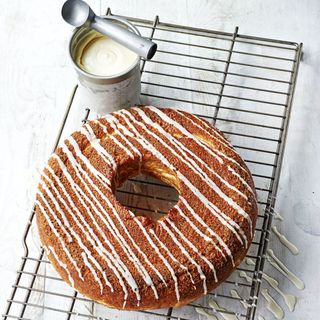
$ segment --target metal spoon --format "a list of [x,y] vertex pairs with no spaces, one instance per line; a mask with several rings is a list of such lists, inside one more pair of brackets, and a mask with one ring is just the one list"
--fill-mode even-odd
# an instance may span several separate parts
[[147,59],[151,59],[154,55],[157,49],[157,44],[113,23],[95,15],[93,11],[87,3],[81,0],[67,0],[62,7],[62,16],[65,21],[73,26],[78,27],[85,25],[92,28],[105,35],[136,53],[140,56]]

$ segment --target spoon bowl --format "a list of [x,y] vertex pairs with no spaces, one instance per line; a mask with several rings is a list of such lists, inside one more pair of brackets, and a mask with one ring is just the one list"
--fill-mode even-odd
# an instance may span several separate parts
[[63,19],[68,23],[76,27],[79,27],[83,25],[94,16],[94,14],[88,4],[80,0],[69,0],[64,3],[64,4],[61,11]]

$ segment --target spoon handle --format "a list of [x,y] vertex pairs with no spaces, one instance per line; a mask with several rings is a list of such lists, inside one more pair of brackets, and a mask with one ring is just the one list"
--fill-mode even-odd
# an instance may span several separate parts
[[105,35],[126,47],[138,54],[140,56],[146,59],[151,59],[155,53],[157,49],[157,44],[134,33],[128,30],[102,18],[97,16],[96,15],[90,26],[97,31]]

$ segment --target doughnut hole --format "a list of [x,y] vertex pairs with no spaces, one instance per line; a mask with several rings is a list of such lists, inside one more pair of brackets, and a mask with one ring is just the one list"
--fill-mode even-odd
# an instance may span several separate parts
[[117,184],[115,195],[117,199],[122,205],[126,207],[136,215],[148,218],[155,222],[164,217],[177,202],[179,195],[179,184],[176,175],[170,170],[164,167],[159,161],[149,159],[139,163],[128,163],[117,170],[118,182],[122,182]]

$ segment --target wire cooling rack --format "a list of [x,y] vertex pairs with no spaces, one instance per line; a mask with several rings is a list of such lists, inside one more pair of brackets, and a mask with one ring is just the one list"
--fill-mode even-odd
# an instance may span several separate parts
[[[259,216],[255,236],[248,255],[254,262],[254,266],[242,263],[224,284],[208,295],[184,307],[137,312],[129,312],[108,309],[85,298],[66,285],[50,265],[36,238],[34,212],[32,212],[23,237],[24,254],[3,319],[75,319],[174,319],[178,320],[205,319],[205,315],[199,315],[199,310],[220,318],[227,315],[232,319],[254,319],[257,307],[262,274],[279,180],[298,69],[302,53],[302,44],[286,41],[249,36],[240,34],[238,27],[231,33],[200,29],[160,22],[158,15],[153,21],[125,17],[139,28],[143,35],[152,39],[158,43],[158,51],[153,60],[141,62],[142,86],[141,103],[182,108],[204,118],[222,130],[245,160],[253,175],[259,199]],[[154,215],[164,214],[177,198],[177,194],[168,186],[156,180],[144,176],[140,176],[126,182],[117,192],[118,199],[132,210],[136,212]],[[76,87],[67,108],[54,148],[57,147],[73,108],[78,88]],[[238,276],[240,271],[245,271],[250,278],[248,283]],[[90,110],[83,108],[84,122],[93,115]],[[231,295],[230,290],[236,290],[241,298]],[[212,309],[212,299],[219,304]],[[108,8],[107,14],[112,14]]]

